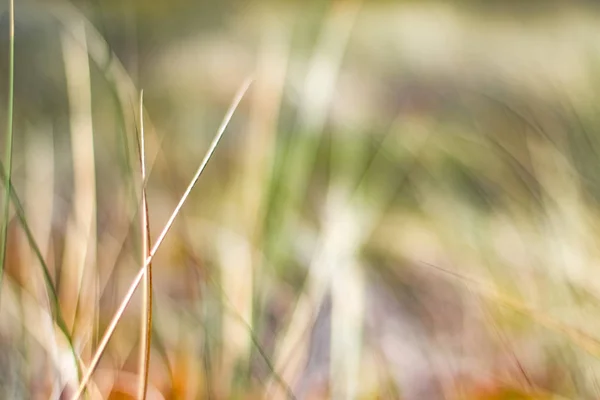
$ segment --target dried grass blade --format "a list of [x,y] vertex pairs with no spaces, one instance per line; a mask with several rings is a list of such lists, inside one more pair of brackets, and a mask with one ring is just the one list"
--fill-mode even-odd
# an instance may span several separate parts
[[[145,272],[143,291],[144,304],[143,302],[142,322],[141,333],[142,331],[140,370],[140,378],[138,390],[138,399],[145,399],[147,394],[150,356],[152,321],[152,264],[149,262]],[[140,108],[139,112],[140,122],[140,158],[142,182],[142,213],[141,217],[142,239],[142,264],[150,255],[150,250],[151,242],[146,191],[145,142],[143,104],[143,90],[140,93]]]
[[144,264],[134,279],[123,300],[109,325],[103,337],[88,369],[80,384],[80,386],[73,398],[75,400],[81,396],[97,365],[117,325],[139,284],[144,276],[149,264],[159,248],[171,227],[175,219],[196,183],[211,157],[234,113],[253,80],[247,79],[238,91],[215,136],[201,164],[196,173],[158,238]]

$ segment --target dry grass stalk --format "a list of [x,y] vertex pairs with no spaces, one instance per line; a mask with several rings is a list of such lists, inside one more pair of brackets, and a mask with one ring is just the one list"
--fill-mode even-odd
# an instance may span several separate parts
[[82,394],[94,371],[116,327],[140,282],[145,275],[147,269],[152,260],[173,224],[176,218],[215,150],[236,109],[249,87],[252,81],[251,79],[247,79],[235,95],[234,100],[224,118],[200,166],[161,232],[144,264],[134,279],[111,321],[101,341],[89,367],[83,378],[77,391],[73,398],[74,400],[79,398]]

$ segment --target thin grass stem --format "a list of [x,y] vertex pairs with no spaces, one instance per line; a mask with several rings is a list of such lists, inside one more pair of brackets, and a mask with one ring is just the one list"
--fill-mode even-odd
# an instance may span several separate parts
[[[142,338],[141,342],[140,379],[138,391],[138,398],[142,400],[146,398],[148,382],[151,340],[152,320],[152,303],[153,299],[152,292],[152,266],[150,262],[145,270],[145,276],[143,288],[143,292],[142,326],[141,328]],[[140,156],[142,183],[142,213],[141,217],[142,241],[142,263],[150,256],[149,250],[151,245],[150,231],[146,190],[145,144],[143,102],[143,89],[140,93],[139,125],[140,123]]]
[[4,179],[5,185],[3,204],[3,217],[1,238],[2,242],[0,249],[0,289],[1,289],[5,266],[7,250],[8,231],[11,188],[12,162],[13,132],[14,96],[14,0],[9,0],[9,63],[8,86],[7,118],[5,158],[6,172]]

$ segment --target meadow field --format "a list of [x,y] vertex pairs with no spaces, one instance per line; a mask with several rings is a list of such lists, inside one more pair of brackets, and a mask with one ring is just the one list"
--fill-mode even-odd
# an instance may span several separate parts
[[600,9],[591,1],[330,1],[2,0],[0,16],[0,399],[404,399],[409,400],[600,399]]

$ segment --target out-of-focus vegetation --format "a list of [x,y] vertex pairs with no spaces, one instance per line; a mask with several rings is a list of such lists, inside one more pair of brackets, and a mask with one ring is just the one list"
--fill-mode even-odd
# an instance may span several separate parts
[[[0,290],[0,398],[70,398],[100,356],[85,392],[89,398],[136,398],[143,378],[144,308],[152,304],[147,398],[450,399],[594,399],[600,396],[600,275],[598,271],[600,176],[599,91],[600,15],[592,2],[374,2],[92,1],[65,2],[16,1],[14,114],[7,113],[9,18],[5,3],[0,21],[0,117],[14,120],[12,185],[6,268]],[[103,351],[102,338],[144,261],[143,190],[147,193],[150,240],[154,244],[202,160],[238,88],[249,75],[254,79],[214,154],[152,261],[152,302],[139,288]],[[145,183],[140,166],[140,92],[144,90]]]

